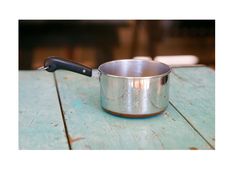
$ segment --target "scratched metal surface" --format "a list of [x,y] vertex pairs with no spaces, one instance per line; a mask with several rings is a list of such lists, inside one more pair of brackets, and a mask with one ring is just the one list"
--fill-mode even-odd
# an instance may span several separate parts
[[19,74],[19,149],[68,149],[67,139],[65,135],[58,99],[54,82],[53,74],[41,71],[20,71]]
[[205,67],[199,67],[194,69],[192,68],[177,68],[172,70],[171,76],[170,101],[181,113],[188,121],[210,144],[213,148],[215,145],[215,74],[213,70],[209,68]]
[[[198,127],[188,123],[182,113],[181,107],[177,110],[170,104],[165,113],[150,118],[142,119],[130,119],[117,117],[109,114],[103,111],[100,106],[99,96],[99,81],[94,78],[90,78],[66,71],[56,71],[56,78],[62,102],[62,106],[69,134],[70,142],[72,149],[211,149],[210,145],[205,140],[197,130]],[[180,89],[182,88],[181,84],[175,84],[178,78],[173,77],[171,83],[172,89]],[[187,99],[192,98],[193,102],[195,98],[194,90],[192,89],[186,92]],[[175,91],[171,91],[172,96],[171,100],[175,106],[173,99]],[[197,68],[191,68],[194,72],[198,72]],[[202,114],[199,110],[194,113]],[[190,76],[195,76],[190,72],[185,73],[188,74],[192,74]],[[193,84],[190,78],[189,80],[189,84]],[[181,74],[185,74],[183,70]],[[207,75],[204,79],[208,79]]]

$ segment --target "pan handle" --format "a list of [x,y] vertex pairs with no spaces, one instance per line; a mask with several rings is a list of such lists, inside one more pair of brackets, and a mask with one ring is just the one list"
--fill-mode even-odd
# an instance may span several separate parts
[[53,72],[59,69],[67,70],[70,71],[82,74],[88,76],[92,77],[92,68],[90,68],[84,65],[70,61],[71,60],[63,59],[55,56],[51,56],[46,59],[45,58],[44,65],[44,69],[48,71],[49,72]]

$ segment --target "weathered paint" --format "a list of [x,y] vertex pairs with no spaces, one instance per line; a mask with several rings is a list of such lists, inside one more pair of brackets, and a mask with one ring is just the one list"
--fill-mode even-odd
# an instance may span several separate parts
[[[171,76],[170,101],[173,106],[169,105],[167,111],[160,115],[144,119],[129,119],[117,117],[109,114],[103,111],[100,106],[99,97],[99,81],[95,79],[64,71],[58,71],[56,74],[63,108],[69,133],[69,139],[73,149],[189,149],[193,150],[200,149],[210,149],[209,145],[202,139],[205,138],[213,147],[215,139],[215,118],[214,113],[215,108],[214,104],[215,100],[214,95],[214,72],[207,68],[199,68],[183,68],[173,69]],[[19,78],[19,149],[68,149],[67,139],[66,138],[55,86],[53,76],[53,74],[39,71],[20,71]]]
[[179,68],[173,69],[171,74],[170,101],[181,113],[194,128],[214,147],[215,145],[215,74],[213,70],[209,68],[205,67],[199,67],[197,68]]
[[[210,149],[210,147],[203,139],[170,104],[168,108],[163,114],[148,118],[142,119],[131,119],[118,117],[104,112],[100,106],[99,81],[96,79],[65,71],[57,71],[56,76],[66,122],[70,137],[70,141],[73,149]],[[192,92],[188,91],[190,97],[193,97]],[[175,86],[172,84],[173,88],[179,88]]]
[[53,74],[42,71],[20,71],[19,74],[19,149],[68,149],[68,145],[64,130],[59,104],[54,81]]

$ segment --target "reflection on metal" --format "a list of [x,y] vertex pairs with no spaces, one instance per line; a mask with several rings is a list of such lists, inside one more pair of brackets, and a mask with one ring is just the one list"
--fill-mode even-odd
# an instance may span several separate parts
[[169,82],[168,75],[161,77],[154,77],[149,79],[141,78],[132,79],[118,78],[110,77],[107,75],[102,74],[100,78],[100,84],[101,104],[103,108],[107,110],[115,113],[122,114],[137,116],[157,113],[163,111],[167,108],[169,100]]
[[36,69],[39,70],[45,70],[49,68],[48,66],[44,67],[46,66],[42,66]]
[[129,86],[133,88],[142,90],[143,89],[149,89],[150,81],[151,80],[148,79],[144,80],[134,80],[131,82],[129,82],[130,85]]

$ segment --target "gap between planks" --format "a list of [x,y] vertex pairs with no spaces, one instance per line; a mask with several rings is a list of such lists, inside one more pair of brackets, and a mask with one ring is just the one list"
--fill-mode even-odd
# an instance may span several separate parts
[[62,117],[64,127],[66,136],[69,149],[69,150],[73,150],[72,149],[70,142],[70,139],[66,123],[65,117],[63,111],[63,109],[60,96],[57,82],[55,72],[53,72],[54,81],[55,85],[58,98],[60,109]]
[[194,131],[196,131],[199,136],[213,149],[215,149],[214,146],[212,146],[202,134],[195,128],[193,124],[191,124],[191,122],[177,109],[171,101],[169,101],[170,105],[177,111],[175,112],[178,112],[183,118],[191,127]]
[[[70,142],[70,138],[68,130],[66,123],[65,117],[63,112],[63,108],[62,105],[59,91],[57,82],[55,73],[53,73],[54,80],[57,94],[59,102],[62,118],[64,126],[66,136],[68,144],[69,149],[72,150],[72,147]],[[208,145],[213,149],[215,149],[214,146],[211,145],[206,139],[194,126],[174,105],[170,100],[169,102],[170,104],[183,118],[190,126]],[[204,67],[203,65],[202,67]],[[177,66],[176,68],[178,68]],[[180,66],[179,68],[181,68]]]

